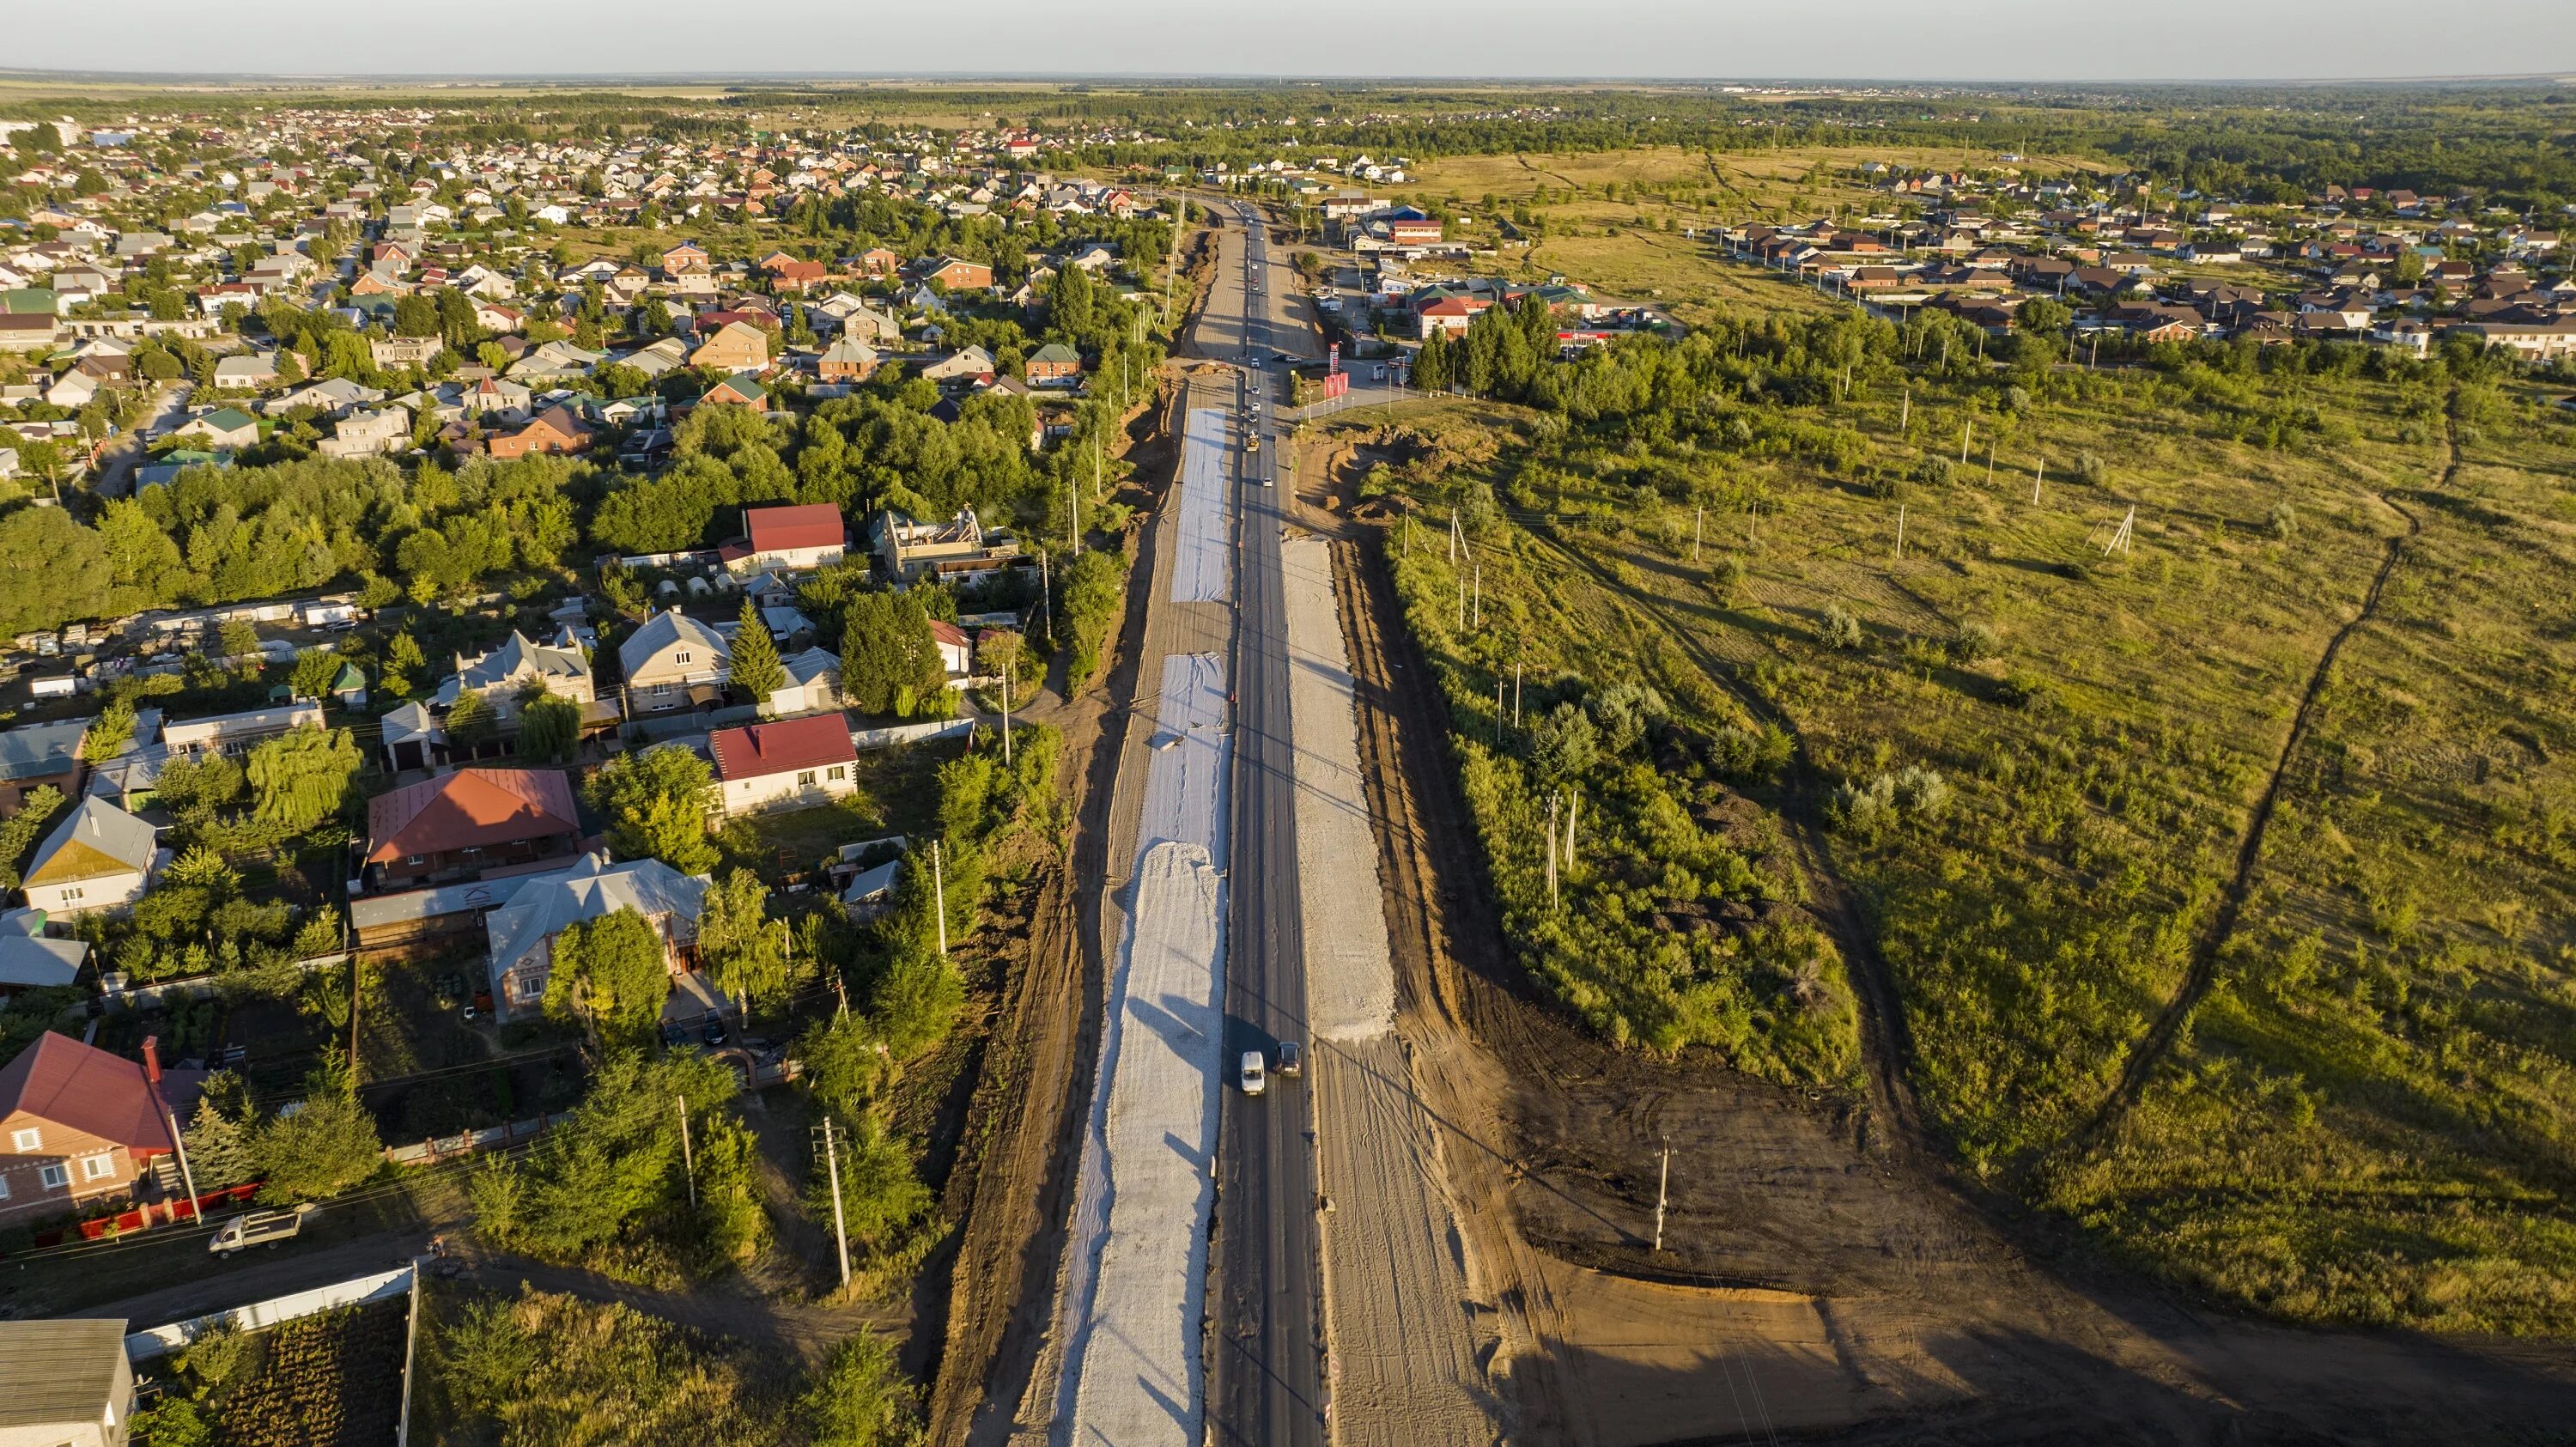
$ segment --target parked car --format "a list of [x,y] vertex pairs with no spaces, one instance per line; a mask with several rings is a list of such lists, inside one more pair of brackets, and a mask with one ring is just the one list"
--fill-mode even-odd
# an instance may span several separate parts
[[254,1245],[270,1245],[295,1237],[299,1232],[306,1216],[318,1208],[311,1203],[302,1203],[291,1209],[249,1213],[226,1222],[208,1244],[211,1253],[224,1254]]
[[662,1025],[662,1040],[666,1049],[676,1050],[685,1046],[688,1041],[688,1033],[684,1025],[678,1020],[666,1019]]
[[1245,1051],[1241,1058],[1239,1074],[1239,1085],[1245,1096],[1257,1096],[1263,1093],[1266,1085],[1264,1060],[1261,1050]]
[[719,1048],[726,1044],[726,1033],[724,1023],[720,1013],[710,1012],[702,1018],[700,1036],[704,1043],[711,1048]]

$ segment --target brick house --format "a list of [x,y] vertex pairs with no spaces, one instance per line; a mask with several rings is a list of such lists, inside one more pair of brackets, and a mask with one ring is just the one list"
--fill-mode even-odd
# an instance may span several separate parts
[[[147,1040],[147,1062],[139,1064],[49,1030],[0,1070],[0,1223],[64,1215],[97,1200],[130,1197],[152,1172],[153,1163],[174,1150],[156,1055]],[[193,1099],[198,1072],[172,1072],[168,1093]]]
[[569,779],[562,771],[482,768],[465,769],[391,791],[368,802],[369,846],[361,864],[372,889],[404,888],[475,877],[488,871],[574,855],[581,835]]
[[952,292],[987,289],[993,285],[993,274],[990,265],[949,257],[926,259],[917,271],[915,279],[923,283],[937,283]]
[[1032,385],[1057,385],[1078,379],[1082,368],[1080,355],[1073,348],[1062,343],[1048,343],[1027,357],[1024,365],[1026,380]]
[[567,406],[558,405],[535,417],[515,431],[494,434],[485,439],[486,451],[496,459],[511,459],[539,454],[556,455],[576,453],[586,450],[592,444],[595,429]]
[[694,367],[718,369],[730,372],[757,372],[766,368],[769,362],[769,345],[767,333],[751,322],[737,319],[727,321],[691,353],[688,363]]

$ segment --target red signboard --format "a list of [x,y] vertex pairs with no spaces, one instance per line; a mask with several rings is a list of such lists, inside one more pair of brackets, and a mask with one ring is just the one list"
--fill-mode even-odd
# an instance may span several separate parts
[[1329,374],[1322,379],[1322,396],[1327,399],[1341,397],[1347,393],[1350,379],[1349,374],[1336,371]]

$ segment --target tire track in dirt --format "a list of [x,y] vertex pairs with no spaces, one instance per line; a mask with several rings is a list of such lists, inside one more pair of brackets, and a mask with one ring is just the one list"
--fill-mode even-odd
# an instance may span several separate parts
[[[2207,929],[2197,942],[2181,988],[2132,1051],[2119,1082],[2090,1121],[2065,1143],[2078,1150],[2104,1137],[2133,1109],[2155,1067],[2165,1059],[2182,1027],[2205,998],[2216,977],[2219,959],[2238,928],[2279,796],[2346,643],[2376,616],[2383,591],[2403,556],[2405,544],[2422,531],[2419,517],[2380,492],[2370,495],[2406,521],[2406,531],[2387,539],[2384,555],[2357,611],[2330,639],[2312,671],[2239,845],[2235,870]],[[2451,458],[2437,486],[2449,487],[2462,464],[2456,426],[2446,418]]]

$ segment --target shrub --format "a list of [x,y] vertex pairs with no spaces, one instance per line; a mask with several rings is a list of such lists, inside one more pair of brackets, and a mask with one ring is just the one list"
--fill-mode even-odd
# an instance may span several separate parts
[[2004,680],[1997,693],[1998,700],[2013,708],[2039,710],[2053,706],[2059,699],[2055,684],[2040,675],[2026,671],[2015,671]]
[[1758,729],[1730,728],[1720,731],[1709,745],[1709,765],[1723,776],[1745,783],[1767,783],[1779,777],[1794,756],[1794,740],[1777,725],[1764,725]]
[[1836,788],[1827,805],[1827,821],[1836,829],[1864,838],[1874,838],[1896,824],[1900,813],[1895,794],[1894,780],[1889,774],[1881,773],[1863,783],[1846,782]]
[[1826,646],[1846,651],[1856,651],[1864,647],[1867,641],[1866,629],[1854,615],[1838,603],[1828,603],[1822,613],[1819,626],[1819,639]]
[[2296,532],[2297,521],[2294,509],[2286,502],[2274,503],[2270,511],[2267,524],[2275,539],[2287,540]]
[[2089,486],[2100,486],[2107,480],[2107,469],[2099,457],[2090,453],[2083,453],[2076,457],[2070,470],[2070,481]]
[[1930,488],[1947,487],[1953,480],[1954,468],[1950,458],[1935,454],[1925,456],[1918,461],[1912,471],[1912,480]]
[[1948,648],[1950,659],[1960,666],[1969,666],[1995,657],[2000,652],[2000,640],[1994,629],[1985,623],[1972,621],[1961,626]]
[[1945,811],[1952,799],[1952,789],[1938,772],[1924,767],[1908,765],[1894,776],[1894,796],[1897,807],[1909,818],[1918,819],[1934,817]]

